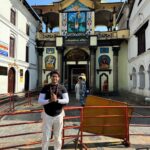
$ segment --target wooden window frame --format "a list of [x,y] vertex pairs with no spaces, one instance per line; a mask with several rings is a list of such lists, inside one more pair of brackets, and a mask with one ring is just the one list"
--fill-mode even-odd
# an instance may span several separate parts
[[16,11],[11,8],[10,21],[13,25],[16,25]]
[[138,55],[139,55],[145,52],[146,51],[146,47],[145,34],[145,30],[142,30],[142,32],[141,30],[137,36],[138,40]]
[[24,61],[29,62],[29,46],[26,46],[26,60]]
[[26,24],[26,33],[29,37],[30,33],[30,28],[29,24]]
[[14,58],[15,56],[15,38],[10,36],[10,40],[9,51],[9,57],[10,57]]
[[139,0],[138,5],[143,1],[141,0]]
[[135,34],[135,35],[137,38],[138,47],[138,51],[137,55],[139,55],[145,52],[146,50],[146,36],[145,32],[149,22],[148,20],[147,22],[143,24],[143,26],[139,29],[138,30]]

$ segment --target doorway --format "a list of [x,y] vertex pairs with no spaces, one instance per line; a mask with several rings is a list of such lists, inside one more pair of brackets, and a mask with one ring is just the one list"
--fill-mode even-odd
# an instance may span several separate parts
[[[74,91],[75,85],[77,83],[78,77],[82,74],[80,73],[84,73],[86,76],[86,81],[88,81],[89,75],[88,71],[89,73],[89,67],[88,69],[87,65],[69,65],[67,66],[68,74],[67,72],[68,86],[68,90],[70,91]],[[88,85],[88,82],[87,83]]]
[[8,93],[14,93],[15,91],[15,69],[14,68],[10,68],[8,74]]
[[64,74],[65,84],[68,90],[70,91],[74,91],[75,85],[77,82],[78,76],[82,74],[80,73],[84,73],[86,76],[86,83],[88,88],[89,86],[89,65],[90,57],[86,50],[85,49],[81,49],[80,47],[75,47],[77,48],[72,49],[66,53],[65,58],[64,56],[65,64],[65,70]]
[[29,91],[29,78],[30,80],[29,76],[29,72],[28,69],[25,73],[25,88],[24,86],[25,91]]
[[106,73],[102,73],[99,78],[100,84],[99,82],[100,92],[109,92],[109,79],[107,74]]

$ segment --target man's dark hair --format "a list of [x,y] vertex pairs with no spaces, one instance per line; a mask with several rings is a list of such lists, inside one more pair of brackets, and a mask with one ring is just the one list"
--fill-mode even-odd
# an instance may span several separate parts
[[82,80],[82,77],[81,76],[78,78]]
[[58,70],[54,70],[50,72],[50,76],[51,78],[53,74],[57,74],[60,78],[60,72],[59,74]]

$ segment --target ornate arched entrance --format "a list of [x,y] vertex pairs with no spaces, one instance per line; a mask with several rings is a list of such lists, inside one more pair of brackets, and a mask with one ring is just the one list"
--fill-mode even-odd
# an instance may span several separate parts
[[29,80],[30,80],[29,76],[29,72],[30,71],[26,70],[25,75],[25,88],[24,86],[25,91],[28,91],[29,89]]
[[14,93],[15,91],[15,69],[14,68],[10,68],[8,74],[8,93]]
[[102,73],[99,78],[99,82],[100,92],[108,92],[109,90],[109,79],[107,74],[106,73]]
[[70,50],[67,54],[66,52],[65,59],[65,82],[68,82],[64,84],[67,86],[67,87],[69,91],[72,90],[74,90],[75,85],[77,81],[78,77],[81,73],[84,73],[86,76],[87,88],[89,85],[89,55],[85,50],[78,48],[77,48]]

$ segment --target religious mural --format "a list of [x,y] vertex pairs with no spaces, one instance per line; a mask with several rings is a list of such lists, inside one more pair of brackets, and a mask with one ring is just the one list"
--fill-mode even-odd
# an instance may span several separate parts
[[98,60],[99,64],[99,68],[102,69],[108,69],[110,66],[110,62],[111,60],[109,56],[107,55],[101,55]]
[[54,56],[50,55],[49,55],[45,57],[45,66],[46,70],[54,70],[55,69],[56,59]]
[[72,12],[68,13],[68,33],[81,32],[86,32],[86,13],[84,12],[77,11],[79,12]]
[[92,13],[89,8],[84,5],[78,1],[75,1],[75,2],[65,9],[63,13],[62,14],[62,35],[67,36],[65,37],[69,37],[70,33],[71,35],[73,34],[74,36],[79,34],[84,34],[85,37],[85,34],[90,34],[92,31]]
[[103,82],[102,87],[102,91],[104,92],[108,92],[108,80],[106,78]]
[[104,73],[102,75],[101,73],[100,80],[100,86],[101,92],[108,92],[109,90],[108,77],[108,75]]

